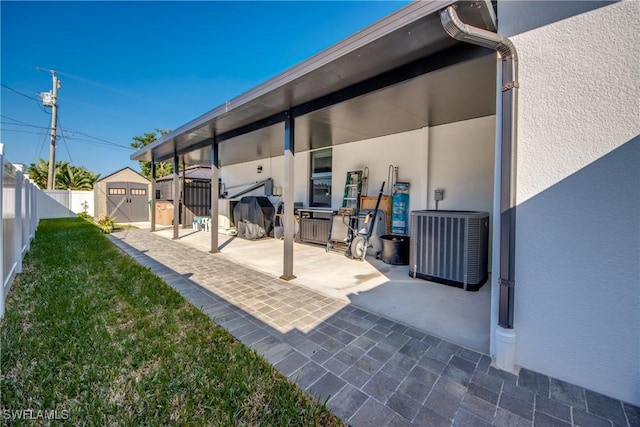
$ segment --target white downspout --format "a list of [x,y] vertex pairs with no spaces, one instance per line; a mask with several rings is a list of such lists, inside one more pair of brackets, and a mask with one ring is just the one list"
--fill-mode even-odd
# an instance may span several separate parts
[[518,61],[516,49],[511,40],[501,35],[465,24],[459,19],[454,6],[449,6],[441,12],[441,22],[446,32],[454,39],[492,49],[498,52],[502,60],[502,85],[501,145],[500,214],[500,249],[498,326],[496,330],[496,365],[501,369],[513,372],[515,368],[515,345],[516,335],[513,329],[514,311],[515,259],[516,184],[517,111],[518,83]]

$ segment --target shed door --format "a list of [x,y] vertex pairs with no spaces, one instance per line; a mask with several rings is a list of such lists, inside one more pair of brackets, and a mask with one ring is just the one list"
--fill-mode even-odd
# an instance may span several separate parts
[[107,209],[108,215],[114,217],[116,221],[121,223],[147,221],[149,220],[148,209],[148,186],[144,184],[129,182],[110,182],[106,184],[107,186]]

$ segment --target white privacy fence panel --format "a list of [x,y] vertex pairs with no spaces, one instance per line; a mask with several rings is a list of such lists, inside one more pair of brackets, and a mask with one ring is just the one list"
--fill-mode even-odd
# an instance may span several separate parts
[[57,202],[68,209],[70,205],[70,194],[68,190],[43,190],[44,193]]
[[33,222],[29,220],[28,216],[32,210],[31,202],[35,186],[25,179],[21,171],[16,169],[4,156],[4,146],[0,144],[0,182],[2,189],[2,197],[0,205],[0,211],[2,219],[2,228],[0,232],[1,243],[0,248],[1,255],[0,272],[1,283],[0,298],[0,316],[4,315],[4,306],[5,298],[10,289],[15,275],[22,271],[22,259],[29,247],[29,243],[35,234],[35,227],[32,226]]
[[48,196],[74,213],[77,214],[85,212],[91,216],[94,216],[94,194],[93,190],[88,191],[78,190],[43,190]]
[[[37,200],[36,202],[38,207],[38,219],[60,218],[67,217],[73,217],[77,215],[68,208],[68,199],[65,199],[66,196],[60,196],[59,194],[54,194],[54,197],[51,196],[49,190],[38,190],[36,194]],[[61,193],[69,193],[65,190],[62,190]],[[63,199],[64,204],[58,200]],[[56,193],[60,192],[59,190],[55,190]]]
[[[0,186],[2,190],[2,196],[0,200],[0,215],[2,219],[2,225],[0,232],[0,317],[4,317],[6,297],[16,275],[22,271],[22,259],[30,247],[30,243],[35,236],[35,232],[40,218],[55,218],[76,216],[73,212],[46,194],[24,176],[22,172],[13,166],[6,158],[4,152],[4,145],[0,143]],[[86,197],[92,200],[92,196],[80,193],[79,197]],[[93,193],[91,192],[78,192],[82,193]]]
[[70,200],[69,209],[73,212],[77,214],[81,213],[86,211],[88,215],[95,216],[94,211],[94,194],[93,190],[89,191],[73,190],[69,190],[70,194]]
[[23,184],[21,187],[21,219],[20,223],[22,230],[22,245],[21,250],[23,256],[29,249],[31,240],[35,233],[35,229],[37,226],[37,222],[32,221],[35,216],[35,192],[37,189],[35,185],[26,179],[23,179]]
[[2,272],[2,278],[3,300],[1,309],[3,314],[4,308],[4,296],[8,292],[13,278],[18,268],[17,262],[20,258],[21,251],[16,250],[16,240],[19,233],[16,232],[22,228],[16,226],[16,186],[19,181],[16,179],[17,171],[7,162],[3,158],[1,167],[2,171],[2,204],[0,208],[2,212],[2,262],[1,266]]

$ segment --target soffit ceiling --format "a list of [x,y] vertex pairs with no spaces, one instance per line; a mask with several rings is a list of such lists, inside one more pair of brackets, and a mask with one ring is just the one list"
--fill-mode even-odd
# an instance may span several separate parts
[[[214,135],[225,135],[289,110],[307,105],[318,99],[349,90],[353,86],[413,63],[456,48],[461,43],[450,38],[442,28],[438,11],[446,5],[441,2],[416,2],[259,86],[195,119],[132,155],[131,159],[165,161],[173,158],[174,153],[184,154],[187,164],[210,164],[210,144]],[[482,48],[476,48],[478,53],[472,59],[440,69],[295,117],[295,150],[300,151],[339,144],[431,126],[495,114],[496,54]],[[221,166],[282,155],[284,142],[284,124],[279,122],[223,141],[219,144]],[[494,31],[493,14],[488,1],[458,3],[458,14],[466,23]]]

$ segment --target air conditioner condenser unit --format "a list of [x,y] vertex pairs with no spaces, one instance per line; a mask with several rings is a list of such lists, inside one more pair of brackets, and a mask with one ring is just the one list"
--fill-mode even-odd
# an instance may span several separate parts
[[469,291],[476,291],[480,289],[488,277],[488,250],[489,212],[424,210],[411,212],[410,241],[410,276],[462,288]]

